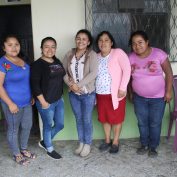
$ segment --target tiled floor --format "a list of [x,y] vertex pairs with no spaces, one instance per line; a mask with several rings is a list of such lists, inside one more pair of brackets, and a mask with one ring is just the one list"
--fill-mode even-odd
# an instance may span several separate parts
[[46,152],[37,146],[38,138],[34,137],[30,138],[29,149],[33,151],[37,154],[37,159],[31,161],[29,165],[25,167],[17,164],[12,160],[8,147],[4,133],[0,132],[0,177],[177,177],[177,154],[173,153],[172,148],[172,140],[167,143],[165,138],[162,138],[161,144],[158,150],[160,155],[156,158],[149,158],[147,154],[142,156],[136,154],[136,148],[139,146],[138,139],[121,140],[120,152],[115,155],[111,155],[107,152],[101,153],[99,152],[98,147],[101,141],[94,141],[92,148],[91,154],[86,158],[82,158],[73,154],[73,152],[77,145],[77,141],[60,141],[54,142],[56,149],[63,157],[62,159],[57,161],[49,158],[46,154]]

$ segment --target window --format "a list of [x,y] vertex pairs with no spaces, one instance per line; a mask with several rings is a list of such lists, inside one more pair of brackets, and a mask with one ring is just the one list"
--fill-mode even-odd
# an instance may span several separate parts
[[131,32],[138,30],[142,30],[146,31],[149,37],[151,45],[152,46],[160,48],[167,52],[171,56],[169,57],[172,62],[177,61],[177,50],[175,29],[177,28],[177,24],[175,22],[176,16],[172,14],[173,8],[177,9],[177,2],[174,0],[168,1],[170,0],[134,0],[137,1],[142,1],[142,3],[138,5],[131,4],[127,1],[135,1],[133,0],[89,0],[85,0],[86,14],[86,20],[85,24],[87,29],[91,31],[94,37],[96,37],[98,33],[104,30],[109,30],[115,39],[118,47],[121,48],[127,52],[130,52],[130,47],[128,46],[128,42]]

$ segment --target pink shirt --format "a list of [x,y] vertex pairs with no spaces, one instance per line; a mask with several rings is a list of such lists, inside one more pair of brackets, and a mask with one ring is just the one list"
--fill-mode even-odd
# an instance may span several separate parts
[[140,96],[147,98],[160,98],[164,97],[165,91],[165,81],[163,75],[163,71],[161,65],[167,58],[167,54],[163,51],[160,49],[156,48],[152,48],[151,54],[147,57],[142,59],[143,58],[138,57],[134,52],[130,54],[129,58],[130,60],[132,71],[132,83],[133,91],[139,95]]

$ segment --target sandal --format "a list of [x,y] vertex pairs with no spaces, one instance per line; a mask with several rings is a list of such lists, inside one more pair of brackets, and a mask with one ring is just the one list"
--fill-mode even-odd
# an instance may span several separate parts
[[24,166],[29,164],[30,162],[26,159],[24,158],[22,154],[18,155],[14,155],[13,158],[15,162],[21,165],[25,165]]
[[22,150],[21,153],[23,156],[24,157],[32,159],[35,159],[36,157],[36,155],[30,151],[28,150]]

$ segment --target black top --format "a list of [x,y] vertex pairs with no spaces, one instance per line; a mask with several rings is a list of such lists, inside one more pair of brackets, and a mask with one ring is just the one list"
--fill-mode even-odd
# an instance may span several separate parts
[[31,66],[31,83],[33,95],[36,97],[42,94],[47,102],[51,104],[52,103],[53,103],[59,99],[60,99],[63,93],[63,78],[65,74],[65,71],[63,67],[61,62],[57,59],[56,60],[55,58],[53,63],[49,63],[44,60],[40,58],[34,62]]

